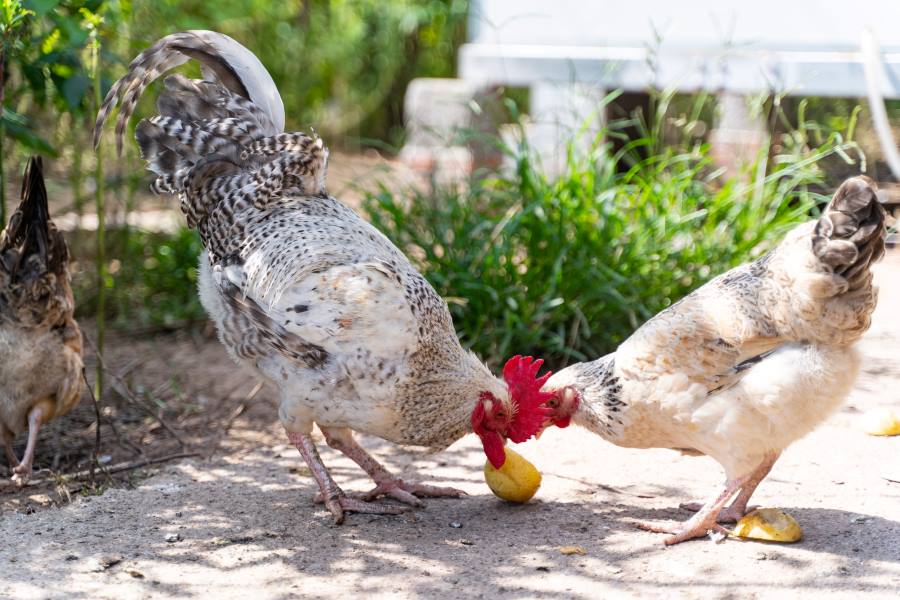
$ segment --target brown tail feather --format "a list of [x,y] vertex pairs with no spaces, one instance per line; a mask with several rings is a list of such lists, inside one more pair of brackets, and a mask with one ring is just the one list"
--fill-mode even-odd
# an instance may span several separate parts
[[0,261],[14,281],[18,278],[29,257],[37,257],[45,270],[59,274],[65,272],[68,256],[67,247],[62,237],[50,220],[47,193],[45,188],[41,157],[33,156],[29,160],[23,180],[20,204],[11,217],[7,227],[0,237]]
[[865,284],[868,279],[866,274],[871,264],[878,260],[884,253],[885,211],[878,201],[874,182],[866,177],[860,176],[846,180],[835,193],[816,225],[812,241],[813,252],[823,263],[832,267],[835,273],[847,279],[850,284],[849,291],[855,289],[854,283]]

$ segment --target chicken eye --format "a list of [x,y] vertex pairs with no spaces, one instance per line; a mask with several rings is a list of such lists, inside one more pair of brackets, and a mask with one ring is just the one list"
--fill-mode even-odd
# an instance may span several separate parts
[[559,402],[555,397],[547,402],[547,406],[552,408],[556,408],[559,404]]
[[495,415],[496,417],[501,419],[504,418],[505,418],[505,413],[502,411],[498,411]]

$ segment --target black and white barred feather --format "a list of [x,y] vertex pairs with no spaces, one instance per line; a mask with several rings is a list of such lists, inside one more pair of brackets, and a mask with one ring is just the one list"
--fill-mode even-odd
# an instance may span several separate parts
[[130,65],[128,73],[111,88],[98,115],[94,133],[95,144],[99,142],[101,127],[119,100],[122,104],[116,127],[117,148],[120,152],[125,126],[143,90],[164,72],[194,58],[200,61],[211,81],[192,80],[180,75],[168,76],[158,102],[159,114],[140,122],[135,135],[149,170],[157,175],[151,191],[178,195],[189,226],[198,228],[213,261],[230,254],[242,233],[242,222],[234,216],[249,203],[259,210],[282,195],[324,196],[327,150],[319,138],[301,133],[281,133],[284,120],[283,107],[275,85],[255,56],[229,37],[214,32],[192,31],[169,35],[138,56]]

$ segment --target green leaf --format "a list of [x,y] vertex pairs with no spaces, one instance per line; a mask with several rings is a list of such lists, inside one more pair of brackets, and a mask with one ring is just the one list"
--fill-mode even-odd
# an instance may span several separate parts
[[2,112],[2,121],[6,134],[20,143],[25,146],[28,150],[55,157],[59,154],[52,145],[37,134],[34,130],[33,126],[25,116],[3,107]]

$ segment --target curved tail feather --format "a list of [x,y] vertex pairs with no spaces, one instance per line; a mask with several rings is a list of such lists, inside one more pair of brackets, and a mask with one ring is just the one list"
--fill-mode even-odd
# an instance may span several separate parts
[[266,116],[267,136],[281,132],[284,127],[284,107],[279,93],[269,73],[254,54],[230,37],[217,32],[201,30],[192,30],[166,36],[134,59],[129,66],[127,74],[111,87],[99,111],[93,133],[94,146],[98,146],[103,125],[118,102],[122,104],[115,127],[117,150],[121,155],[125,127],[136,106],[138,100],[146,87],[165,72],[182,64],[192,58],[198,60],[231,93],[250,101]]
[[94,134],[96,144],[100,130],[119,100],[122,105],[115,128],[120,152],[124,128],[143,90],[166,70],[194,58],[201,62],[210,81],[192,80],[180,75],[168,76],[158,102],[159,115],[141,121],[135,131],[143,159],[157,176],[151,187],[152,192],[177,194],[190,227],[197,227],[213,262],[232,253],[241,242],[237,214],[251,208],[259,210],[286,195],[324,196],[328,152],[320,138],[300,133],[283,134],[284,110],[278,91],[268,72],[251,52],[227,36],[211,31],[188,31],[167,36],[133,60],[127,72],[110,90],[98,114]]

